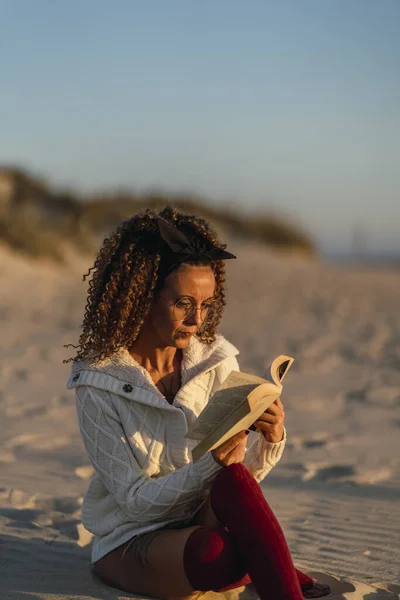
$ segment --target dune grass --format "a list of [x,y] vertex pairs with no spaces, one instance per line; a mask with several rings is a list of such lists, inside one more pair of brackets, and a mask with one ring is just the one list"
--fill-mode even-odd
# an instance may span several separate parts
[[61,263],[65,260],[65,246],[69,245],[79,252],[92,255],[104,237],[112,232],[121,221],[147,208],[160,209],[168,205],[176,207],[185,212],[207,218],[216,229],[239,237],[282,249],[313,255],[317,251],[310,237],[298,227],[282,219],[266,214],[244,217],[233,210],[193,195],[175,195],[159,193],[151,193],[139,195],[130,192],[118,193],[100,193],[89,198],[79,197],[76,193],[51,190],[44,180],[31,176],[24,170],[13,168],[0,168],[0,240],[14,250],[36,258],[47,257]]

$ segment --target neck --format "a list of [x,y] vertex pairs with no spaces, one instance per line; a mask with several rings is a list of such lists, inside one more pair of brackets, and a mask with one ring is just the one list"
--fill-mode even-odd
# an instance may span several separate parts
[[176,366],[176,362],[181,356],[181,352],[178,348],[171,346],[164,346],[158,342],[158,343],[143,335],[139,335],[138,339],[127,349],[131,355],[139,364],[150,372],[155,370],[159,373],[168,373],[174,370]]

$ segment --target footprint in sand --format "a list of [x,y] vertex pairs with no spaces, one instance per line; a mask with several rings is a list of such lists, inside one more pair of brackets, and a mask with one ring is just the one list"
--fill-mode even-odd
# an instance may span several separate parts
[[25,381],[29,380],[30,376],[30,370],[25,368],[21,368],[23,369],[15,369],[14,374],[15,378],[21,381]]
[[6,417],[13,418],[32,417],[36,416],[40,416],[48,411],[48,406],[39,406],[33,407],[29,405],[19,405],[11,402],[12,398],[8,397],[7,399],[8,403],[4,409],[4,413]]
[[288,447],[296,448],[297,449],[301,448],[310,449],[330,448],[337,445],[339,441],[340,436],[333,436],[326,432],[315,432],[310,438],[306,439],[300,436],[292,436],[291,440],[288,443]]
[[55,438],[49,438],[48,436],[37,434],[20,434],[6,441],[4,448],[8,450],[11,450],[19,448],[28,448],[31,450],[41,451],[52,450],[70,445],[71,441],[69,436],[66,435]]
[[337,480],[348,481],[350,477],[353,480],[356,471],[352,465],[332,465],[325,463],[305,463],[306,472],[302,476],[302,481],[317,480],[324,481]]
[[67,515],[73,515],[80,507],[79,498],[72,496],[70,497],[48,498],[40,498],[36,499],[35,507],[48,511],[50,510]]
[[361,485],[372,485],[390,480],[393,475],[392,469],[385,467],[371,469],[358,473],[352,465],[331,465],[327,463],[314,463],[308,462],[303,465],[304,472],[302,476],[302,481],[308,481],[312,480],[319,481],[337,481]]
[[0,495],[0,500],[5,501],[12,507],[16,509],[36,509],[35,502],[37,496],[30,493],[22,490],[14,489],[3,488]]
[[55,498],[42,498],[35,496],[30,496],[19,490],[8,490],[2,489],[0,493],[0,499],[7,500],[10,506],[0,507],[0,517],[6,520],[8,526],[15,529],[48,530],[52,530],[73,541],[80,547],[85,547],[91,543],[93,536],[81,523],[81,515],[80,498],[75,497]]
[[37,511],[46,513],[55,512],[62,513],[66,515],[72,515],[81,510],[82,497],[71,496],[59,497],[48,497],[36,494],[32,494],[19,489],[7,488],[0,488],[0,501],[5,502],[15,509],[33,509]]
[[389,385],[378,388],[370,389],[367,395],[367,399],[369,403],[391,408],[399,404],[399,399],[400,399],[398,386],[387,386]]
[[307,440],[303,442],[303,447],[309,449],[315,448],[319,448],[323,447],[327,445],[327,441],[323,439],[319,439],[321,440],[315,439],[317,440]]
[[388,468],[380,468],[376,469],[371,469],[359,474],[354,477],[352,481],[359,484],[370,484],[370,485],[390,480],[393,474],[392,469]]
[[368,401],[367,394],[369,389],[365,388],[359,388],[361,389],[352,390],[348,391],[345,395],[345,398],[348,403],[367,403]]
[[60,407],[68,405],[72,404],[71,403],[71,398],[69,395],[65,394],[58,394],[60,395],[55,395],[51,398],[50,402],[51,406],[56,407]]

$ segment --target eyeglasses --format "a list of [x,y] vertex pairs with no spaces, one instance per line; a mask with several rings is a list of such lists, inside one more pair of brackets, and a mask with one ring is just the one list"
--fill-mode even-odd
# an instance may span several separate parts
[[173,319],[177,321],[184,321],[188,319],[198,310],[200,311],[201,320],[204,321],[206,318],[210,310],[214,305],[216,301],[210,300],[202,303],[201,307],[196,307],[194,301],[190,298],[184,297],[186,298],[180,298],[173,303],[168,303],[173,309]]

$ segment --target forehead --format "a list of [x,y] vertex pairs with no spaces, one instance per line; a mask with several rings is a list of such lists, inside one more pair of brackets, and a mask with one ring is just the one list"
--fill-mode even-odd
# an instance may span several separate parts
[[169,295],[176,296],[180,296],[184,295],[195,297],[193,298],[202,297],[207,298],[213,295],[215,290],[215,277],[211,267],[206,267],[187,265],[182,265],[170,274],[166,279],[164,289]]

